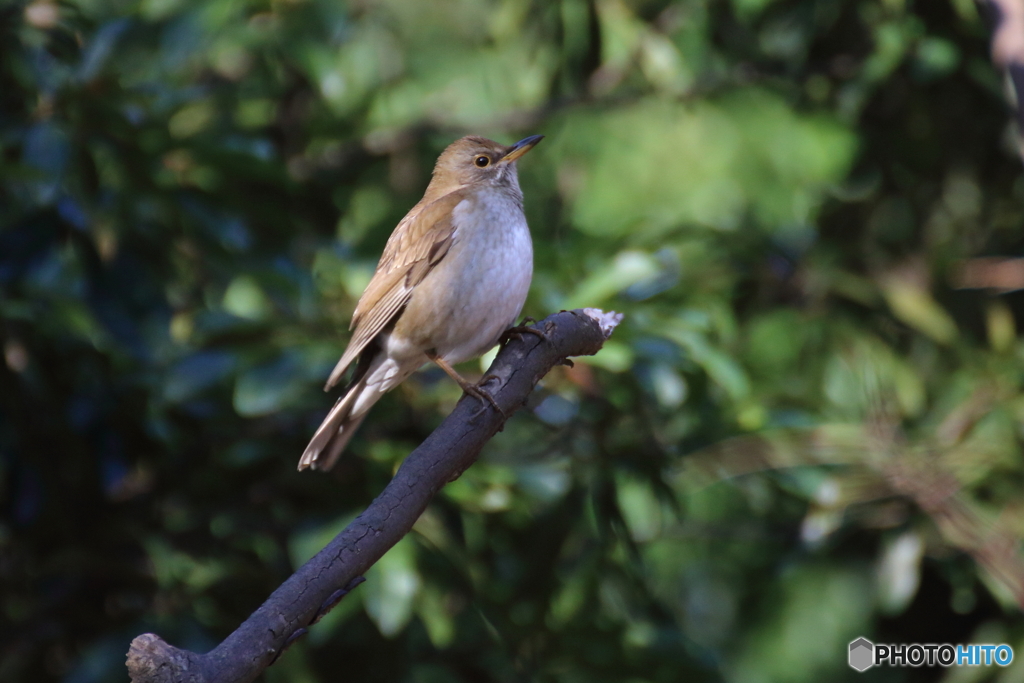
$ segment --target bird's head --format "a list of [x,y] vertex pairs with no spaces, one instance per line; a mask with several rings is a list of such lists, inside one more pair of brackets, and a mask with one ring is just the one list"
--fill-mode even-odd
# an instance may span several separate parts
[[481,184],[504,186],[518,193],[519,189],[515,162],[544,138],[541,134],[522,139],[509,147],[479,136],[468,136],[457,140],[448,146],[438,159],[433,172],[433,176],[427,194],[441,196],[462,187]]

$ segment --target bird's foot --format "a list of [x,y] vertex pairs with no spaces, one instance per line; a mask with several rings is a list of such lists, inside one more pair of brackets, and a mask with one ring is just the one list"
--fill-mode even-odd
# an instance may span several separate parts
[[496,375],[490,374],[484,376],[479,383],[474,384],[466,380],[445,361],[433,353],[427,353],[428,357],[446,372],[462,389],[466,393],[480,400],[482,405],[481,409],[471,417],[475,418],[490,406],[494,409],[507,421],[508,415],[504,412],[490,393],[483,389],[481,385],[485,384],[492,379],[499,379]]
[[549,341],[547,334],[535,327],[530,326],[526,323],[531,323],[536,324],[536,320],[527,316],[521,323],[506,330],[502,335],[499,342],[502,348],[512,339],[523,340],[523,334],[531,334],[538,337],[544,341]]
[[489,392],[481,387],[492,379],[500,379],[495,375],[490,374],[484,376],[477,385],[467,382],[462,385],[464,392],[475,397],[481,401],[481,407],[471,418],[477,417],[490,407],[497,411],[502,416],[503,420],[507,420],[508,416]]

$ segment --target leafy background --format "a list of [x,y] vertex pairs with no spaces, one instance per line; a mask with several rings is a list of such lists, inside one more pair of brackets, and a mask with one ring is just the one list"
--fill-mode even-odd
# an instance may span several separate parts
[[[380,403],[332,474],[296,473],[296,459],[333,399],[318,390],[345,343],[348,318],[392,227],[423,192],[435,156],[455,137],[476,132],[508,143],[532,133],[548,138],[519,164],[537,255],[528,315],[585,305],[623,310],[627,320],[600,355],[553,373],[471,470],[443,491],[410,534],[367,575],[368,581],[264,675],[269,682],[364,681],[805,681],[853,679],[845,646],[861,634],[878,642],[1006,642],[1024,652],[1019,538],[1024,529],[1022,321],[1021,262],[1011,259],[1024,248],[1024,184],[998,72],[989,64],[986,24],[971,0],[204,0],[9,0],[0,5],[0,631],[0,680],[82,682],[124,680],[123,657],[132,636],[154,630],[174,644],[203,652],[218,642],[383,488],[397,464],[446,414],[460,393],[439,371],[427,368]],[[1024,681],[1024,663],[1006,669],[874,670],[877,680]]]

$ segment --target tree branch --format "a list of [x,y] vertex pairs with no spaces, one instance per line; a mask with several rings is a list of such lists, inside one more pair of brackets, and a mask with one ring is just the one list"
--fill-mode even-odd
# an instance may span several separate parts
[[[142,634],[132,641],[126,663],[133,683],[246,683],[253,680],[277,659],[279,654],[362,580],[361,575],[410,530],[436,492],[462,474],[476,459],[486,442],[503,427],[504,416],[491,408],[481,410],[479,400],[465,395],[445,421],[407,458],[381,495],[326,547],[282,584],[255,613],[213,650],[202,655],[172,647],[154,634]],[[522,406],[538,381],[554,366],[570,356],[595,355],[620,321],[622,315],[589,309],[559,312],[534,325],[547,339],[528,333],[504,346],[487,373],[495,378],[485,386],[507,416]]]

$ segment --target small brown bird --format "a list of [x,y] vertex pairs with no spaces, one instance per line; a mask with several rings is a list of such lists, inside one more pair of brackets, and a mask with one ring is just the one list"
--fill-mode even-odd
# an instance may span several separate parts
[[532,241],[523,210],[523,196],[518,181],[516,162],[544,137],[536,134],[507,147],[481,137],[467,136],[449,145],[438,159],[424,196],[401,220],[390,237],[371,280],[357,304],[350,327],[355,330],[348,346],[328,379],[325,391],[337,385],[352,362],[358,360],[348,387],[313,436],[297,467],[330,470],[373,404],[427,361],[434,361],[468,393],[493,402],[484,391],[462,378],[451,365],[480,356],[494,346],[520,315],[532,278]]

